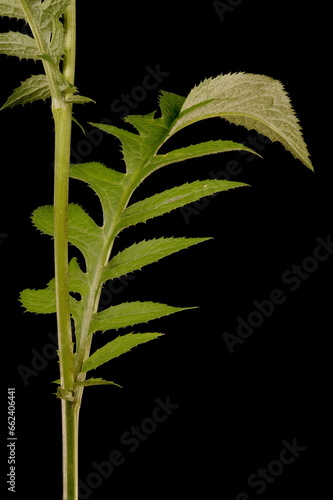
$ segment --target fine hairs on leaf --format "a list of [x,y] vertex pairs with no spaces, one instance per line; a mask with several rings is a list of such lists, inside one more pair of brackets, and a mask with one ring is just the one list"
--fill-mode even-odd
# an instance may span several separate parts
[[[75,65],[75,2],[70,0],[0,0],[0,16],[24,21],[29,25],[32,36],[15,30],[0,34],[0,54],[36,61],[41,73],[31,75],[19,85],[2,105],[1,110],[39,100],[50,100],[55,127],[55,168],[54,203],[36,208],[31,217],[34,227],[43,234],[54,239],[55,256],[54,277],[41,289],[24,289],[19,296],[25,311],[42,314],[57,314],[60,376],[56,395],[61,399],[63,424],[63,450],[64,500],[78,500],[78,420],[84,387],[97,385],[122,386],[98,377],[86,375],[107,363],[111,368],[113,359],[129,352],[139,356],[142,344],[162,338],[163,333],[146,331],[145,323],[199,306],[187,303],[185,298],[183,305],[167,304],[155,302],[153,289],[150,300],[136,300],[112,305],[101,311],[99,307],[102,288],[107,281],[125,276],[180,251],[211,240],[210,235],[186,237],[156,237],[148,240],[134,241],[126,248],[114,255],[114,242],[126,228],[163,216],[174,210],[207,196],[248,186],[244,183],[214,179],[200,180],[179,184],[175,170],[174,186],[133,203],[133,194],[146,178],[165,166],[207,156],[239,151],[257,153],[243,144],[221,138],[185,146],[164,154],[160,152],[163,145],[179,131],[199,121],[217,117],[256,132],[278,142],[309,169],[313,168],[298,120],[282,83],[267,76],[247,73],[222,74],[203,80],[184,97],[164,90],[158,97],[159,112],[154,111],[148,114],[127,116],[123,128],[100,123],[90,123],[96,128],[114,136],[120,142],[125,168],[123,173],[97,161],[70,165],[71,122],[73,118],[73,105],[92,102],[89,98],[79,95],[73,81]],[[81,202],[68,203],[68,182],[83,182],[97,195],[103,214],[102,225],[97,224]],[[95,349],[93,339],[109,329],[118,333],[102,347]],[[81,253],[82,259],[68,257],[68,243]],[[123,333],[123,328],[140,326],[140,332]]]

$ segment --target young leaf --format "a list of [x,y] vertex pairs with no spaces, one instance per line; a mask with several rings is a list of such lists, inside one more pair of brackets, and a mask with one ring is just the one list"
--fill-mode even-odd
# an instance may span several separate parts
[[246,184],[232,181],[220,180],[208,180],[204,181],[195,181],[191,183],[187,183],[182,185],[157,194],[131,205],[125,209],[118,225],[118,231],[135,224],[146,221],[151,218],[162,215],[204,197],[220,192],[238,187],[247,186]]
[[97,350],[83,363],[81,372],[86,372],[96,368],[101,365],[119,356],[124,353],[129,352],[134,347],[159,337],[164,334],[158,333],[131,333],[121,336],[119,336],[101,348]]
[[103,331],[131,326],[172,314],[176,312],[192,309],[192,307],[183,308],[170,306],[163,304],[152,302],[129,302],[110,307],[101,312],[95,313],[92,318],[90,332]]
[[1,110],[9,107],[13,107],[17,105],[23,105],[27,103],[31,103],[37,100],[45,100],[50,97],[50,92],[48,83],[46,75],[34,75],[23,82],[22,82],[20,86],[16,89],[6,102],[0,109]]
[[289,151],[309,168],[313,169],[297,118],[292,107],[288,96],[280,82],[267,76],[244,73],[236,73],[223,75],[205,80],[191,91],[185,100],[179,116],[170,131],[169,136],[189,125],[203,119],[215,117],[221,117],[237,125],[241,125],[249,129],[253,129],[266,136],[273,141],[279,141]]
[[144,241],[132,245],[116,255],[103,270],[102,277],[103,282],[107,280],[117,278],[134,271],[140,269],[144,266],[158,261],[158,260],[171,254],[199,243],[211,239],[209,238],[159,238],[159,239]]
[[94,100],[88,97],[83,96],[79,95],[71,94],[69,96],[65,98],[66,102],[74,103],[78,104],[82,104],[92,102],[96,103],[95,102]]

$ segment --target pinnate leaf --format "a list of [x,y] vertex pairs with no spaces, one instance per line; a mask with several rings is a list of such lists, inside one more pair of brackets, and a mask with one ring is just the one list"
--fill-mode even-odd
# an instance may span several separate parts
[[121,336],[119,336],[101,348],[97,350],[83,363],[82,372],[86,372],[96,368],[101,365],[129,351],[134,347],[152,340],[156,339],[162,335],[161,333],[131,333]]

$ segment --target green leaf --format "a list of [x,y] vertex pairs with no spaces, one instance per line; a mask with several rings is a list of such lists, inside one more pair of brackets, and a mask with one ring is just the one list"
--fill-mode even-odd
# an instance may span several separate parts
[[[54,277],[47,285],[46,289],[26,289],[21,292],[20,299],[22,306],[26,308],[27,311],[36,313],[47,314],[56,312],[55,283]],[[73,258],[69,264],[69,291],[79,293],[83,296],[89,292],[89,281],[86,273],[82,272],[76,258]],[[75,304],[79,301],[75,301],[71,296],[71,308],[74,315],[76,311]]]
[[155,195],[133,204],[126,208],[120,221],[118,227],[119,230],[141,222],[145,222],[149,219],[170,212],[170,211],[193,202],[203,197],[238,187],[247,186],[246,184],[237,182],[222,180],[208,180],[204,181],[195,181],[191,183],[187,183]]
[[[23,19],[29,24],[33,37],[19,32],[11,32],[0,35],[0,53],[34,60],[42,59],[45,70],[47,64],[49,81],[42,75],[35,76],[25,82],[18,88],[1,109],[21,104],[29,103],[39,99],[45,99],[50,96],[49,84],[55,90],[71,94],[75,93],[73,87],[68,84],[59,68],[59,64],[64,54],[64,26],[60,19],[71,0],[21,0],[0,0],[0,15]],[[75,102],[87,102],[87,98],[74,96]]]
[[261,156],[250,148],[246,147],[242,144],[229,141],[216,140],[214,141],[209,141],[171,151],[172,152],[162,155],[155,155],[152,159],[148,166],[143,169],[143,175],[147,175],[159,168],[163,167],[167,165],[186,160],[213,154],[235,151],[246,151]]
[[59,18],[60,18],[70,4],[72,0],[44,0],[42,7],[43,9],[52,13],[54,17]]
[[[68,240],[81,251],[85,258],[88,272],[95,262],[104,243],[104,236],[103,229],[96,224],[93,220],[79,205],[73,204],[68,204]],[[54,207],[50,205],[40,207],[33,212],[32,217],[32,221],[37,228],[45,234],[52,236],[54,235]]]
[[100,163],[94,162],[88,163],[71,165],[70,170],[70,175],[71,177],[85,182],[95,191],[99,198],[102,205],[104,224],[107,226],[111,224],[118,211],[124,195],[125,183],[127,179],[125,174],[116,171],[106,167]]
[[99,129],[116,137],[120,140],[122,147],[122,151],[124,159],[126,166],[126,171],[130,173],[136,170],[141,165],[142,161],[142,154],[141,150],[142,140],[139,135],[117,127],[111,125],[94,123],[89,124]]
[[159,337],[164,334],[158,333],[131,333],[121,336],[119,336],[101,348],[97,350],[83,363],[81,372],[86,372],[96,368],[101,365],[129,351],[134,347]]
[[96,102],[92,99],[91,98],[79,95],[71,94],[73,95],[67,96],[65,97],[66,102],[80,104],[88,103],[93,102],[95,103]]
[[92,378],[85,380],[76,382],[76,387],[83,387],[101,385],[113,385],[117,386],[121,388],[122,386],[111,381],[107,381],[101,378]]
[[145,322],[188,309],[192,309],[191,307],[183,308],[170,306],[163,304],[152,302],[129,302],[110,307],[93,315],[91,324],[90,333],[93,333],[97,331],[103,331],[121,328]]
[[27,35],[23,34],[19,32],[10,32],[6,33],[0,34],[0,54],[5,54],[9,56],[15,56],[21,59],[28,59],[39,60],[39,53],[37,45],[34,39]]
[[173,122],[179,115],[183,104],[186,98],[173,93],[162,91],[161,92],[159,100],[159,104],[162,114],[162,119],[170,126]]
[[53,278],[48,284],[46,288],[37,290],[30,289],[26,289],[21,292],[20,296],[20,300],[23,306],[27,311],[35,313],[45,314],[52,313],[56,312],[55,287],[55,281]]
[[35,101],[40,99],[45,100],[50,97],[50,92],[48,83],[46,75],[34,75],[21,83],[20,87],[18,87],[8,99],[4,105],[0,109],[0,110],[17,105],[23,105],[27,103],[31,103]]
[[116,278],[142,268],[144,266],[156,262],[162,258],[201,242],[209,240],[211,238],[160,238],[158,239],[143,241],[127,248],[113,257],[106,267],[104,269],[102,275],[103,282],[107,280]]
[[266,136],[273,141],[279,141],[289,151],[309,168],[313,169],[297,118],[291,105],[290,100],[281,83],[267,76],[244,73],[225,74],[214,78],[206,79],[192,90],[185,100],[180,114],[170,131],[169,136],[187,126],[200,120],[215,117],[221,117],[232,123],[246,127],[248,130],[253,129]]
[[8,17],[18,19],[25,19],[25,15],[23,11],[19,0],[0,0],[0,16],[4,17]]
[[73,258],[69,263],[69,291],[78,293],[82,296],[86,295],[89,291],[89,281],[87,273],[83,272],[80,267],[78,263],[77,258]]

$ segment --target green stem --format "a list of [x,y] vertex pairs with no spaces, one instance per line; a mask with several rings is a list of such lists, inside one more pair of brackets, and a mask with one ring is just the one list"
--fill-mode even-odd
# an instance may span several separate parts
[[[70,317],[70,309],[68,279],[68,246],[67,223],[68,201],[69,168],[72,113],[71,105],[63,102],[61,107],[53,107],[53,113],[55,125],[55,164],[54,187],[54,250],[57,315],[58,347],[61,388],[64,398],[73,396],[74,379],[73,368],[73,347]],[[62,436],[63,464],[63,500],[77,500],[78,490],[77,482],[78,470],[78,409],[73,401],[62,399]]]
[[[68,203],[72,118],[72,105],[64,100],[63,96],[52,95],[52,109],[55,126],[55,160],[54,183],[54,248],[57,320],[60,374],[62,397],[62,440],[63,462],[63,500],[78,500],[78,425],[80,405],[75,398],[74,385],[73,347],[70,315],[70,301],[68,279]],[[64,76],[69,83],[74,84],[75,64],[75,32],[76,28],[75,7],[75,0],[72,0],[64,15],[65,39],[65,53],[62,71]]]

